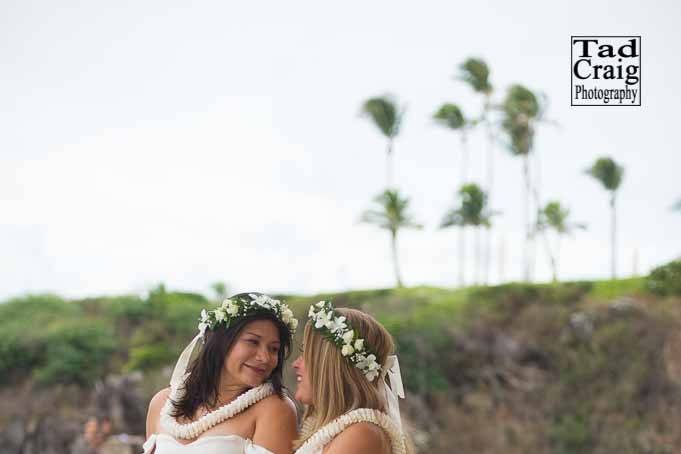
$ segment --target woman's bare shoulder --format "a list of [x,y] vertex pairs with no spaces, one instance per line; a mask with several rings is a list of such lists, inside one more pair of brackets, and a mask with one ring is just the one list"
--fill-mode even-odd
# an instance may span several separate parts
[[288,396],[279,397],[276,393],[261,400],[256,406],[259,413],[274,417],[296,417],[297,413],[296,407],[292,400]]
[[162,389],[155,394],[150,401],[149,408],[156,408],[160,409],[163,405],[167,399],[170,393],[170,387]]
[[296,438],[296,411],[293,402],[287,397],[282,398],[276,395],[270,395],[257,403],[254,409],[256,416],[256,422],[255,431],[252,438],[254,443],[265,448],[274,453],[290,453],[293,440]]
[[148,409],[146,424],[146,431],[147,437],[156,432],[161,410],[168,397],[170,392],[170,388],[165,388],[155,394],[150,401]]
[[390,452],[390,442],[387,435],[381,427],[369,422],[361,422],[350,425],[346,428],[331,441],[324,450],[324,454],[336,454],[360,452],[382,453],[386,452]]

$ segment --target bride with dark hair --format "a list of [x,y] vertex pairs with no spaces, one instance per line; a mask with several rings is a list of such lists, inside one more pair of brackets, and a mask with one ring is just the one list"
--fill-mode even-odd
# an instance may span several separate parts
[[241,293],[226,299],[219,308],[211,311],[202,310],[198,334],[181,355],[174,370],[169,387],[158,392],[151,400],[147,417],[147,440],[144,446],[144,454],[213,454],[286,454],[291,452],[293,441],[296,437],[296,411],[282,384],[282,368],[289,353],[297,322],[287,305],[260,293]]

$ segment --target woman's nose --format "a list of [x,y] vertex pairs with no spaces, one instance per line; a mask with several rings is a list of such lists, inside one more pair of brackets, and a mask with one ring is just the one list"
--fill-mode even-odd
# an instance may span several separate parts
[[265,363],[270,361],[272,356],[270,352],[269,352],[267,348],[263,348],[265,349],[258,349],[256,353],[256,359],[261,362]]
[[294,369],[298,369],[300,367],[300,363],[302,356],[298,356],[292,364],[292,366]]

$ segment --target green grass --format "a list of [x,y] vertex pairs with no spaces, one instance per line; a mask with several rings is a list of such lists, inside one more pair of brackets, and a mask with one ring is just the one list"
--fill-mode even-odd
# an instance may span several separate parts
[[645,293],[645,277],[636,277],[634,278],[593,281],[593,287],[587,295],[595,299],[610,300],[619,297],[628,296]]

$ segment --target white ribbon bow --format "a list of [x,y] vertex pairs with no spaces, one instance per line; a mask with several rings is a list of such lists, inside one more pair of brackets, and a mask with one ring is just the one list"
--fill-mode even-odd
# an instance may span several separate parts
[[147,454],[151,453],[154,448],[156,444],[157,434],[153,433],[155,434],[150,435],[148,439],[145,442],[142,447],[143,449],[143,453],[141,454]]
[[[386,363],[384,366],[384,375],[381,379],[381,384],[385,397],[388,415],[392,418],[402,431],[401,417],[399,407],[399,402],[398,397],[403,398],[405,397],[398,359],[394,354],[387,357]],[[385,379],[386,375],[390,381],[390,388],[386,383]]]

